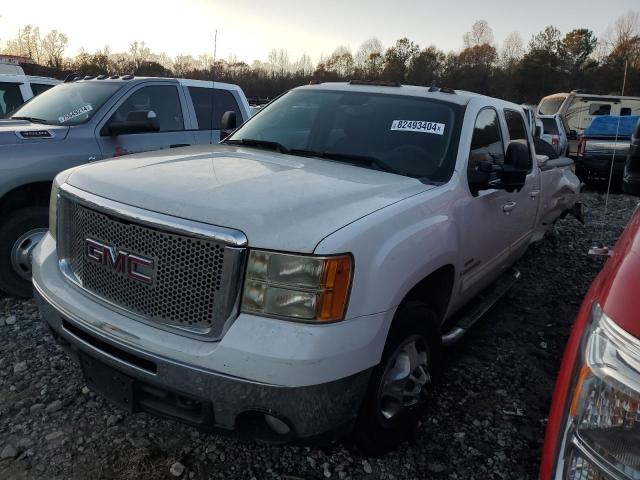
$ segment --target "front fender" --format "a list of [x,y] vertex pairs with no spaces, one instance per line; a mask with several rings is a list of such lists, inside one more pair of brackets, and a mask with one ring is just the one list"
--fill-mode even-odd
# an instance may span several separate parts
[[379,210],[337,231],[319,243],[315,250],[317,254],[351,252],[354,257],[354,276],[347,314],[347,318],[378,313],[397,307],[411,289],[427,276],[447,264],[457,266],[459,245],[455,225],[451,217],[452,205],[455,201],[455,191],[445,185],[409,198]]

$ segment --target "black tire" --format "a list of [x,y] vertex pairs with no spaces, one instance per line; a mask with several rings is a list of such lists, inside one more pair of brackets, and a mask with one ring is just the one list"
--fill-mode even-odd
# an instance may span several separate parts
[[[380,364],[374,369],[353,433],[353,439],[357,447],[367,456],[380,456],[396,448],[399,444],[413,435],[428,404],[427,400],[433,379],[439,375],[441,367],[441,353],[442,347],[438,321],[434,310],[421,301],[409,301],[399,307],[387,339]],[[406,407],[399,413],[389,419],[385,418],[381,412],[380,397],[384,375],[398,351],[406,341],[416,338],[420,337],[427,346],[427,368],[431,381],[425,388],[425,401],[410,407]]]
[[17,273],[12,264],[11,256],[13,247],[16,241],[25,233],[38,228],[46,228],[48,224],[48,209],[45,207],[29,207],[16,211],[6,217],[0,225],[0,290],[11,296],[23,298],[28,298],[32,296],[32,286],[31,281],[24,278]]

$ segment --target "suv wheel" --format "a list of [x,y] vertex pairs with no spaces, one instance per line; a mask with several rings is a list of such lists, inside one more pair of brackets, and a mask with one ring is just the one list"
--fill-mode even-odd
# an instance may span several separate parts
[[18,297],[27,298],[32,295],[31,272],[31,260],[34,248],[47,232],[48,212],[47,207],[30,207],[14,212],[0,226],[0,289],[10,295]]
[[437,331],[429,331],[437,324],[435,312],[422,302],[410,301],[400,307],[397,313],[386,343],[381,362],[374,370],[367,393],[354,429],[354,439],[356,444],[365,454],[375,456],[381,455],[393,449],[415,432],[429,399],[433,377],[440,367],[440,356],[441,342]]

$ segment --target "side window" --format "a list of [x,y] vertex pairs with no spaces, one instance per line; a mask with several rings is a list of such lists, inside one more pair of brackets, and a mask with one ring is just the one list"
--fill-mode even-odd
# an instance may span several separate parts
[[4,118],[9,113],[24,103],[20,89],[18,84],[6,83],[0,83],[0,118]]
[[[226,111],[235,111],[238,123],[242,123],[242,116],[238,105],[235,98],[232,93],[226,90],[218,89],[213,90],[209,88],[197,87],[188,87],[189,92],[193,102],[199,130],[219,130],[221,125],[221,118]],[[212,109],[212,96],[213,98],[213,112]]]
[[595,116],[602,115],[609,115],[611,111],[611,105],[609,104],[591,103],[589,106],[589,115]]
[[183,116],[178,91],[175,86],[165,85],[156,85],[144,87],[130,94],[111,117],[109,122],[125,122],[129,114],[136,111],[152,111],[155,113],[160,125],[160,132],[184,130],[184,125]]
[[[521,114],[517,111],[505,109],[504,112],[510,142],[516,141],[527,146],[531,153],[525,122]],[[529,155],[529,161],[528,168],[530,172],[533,165],[531,155]],[[556,132],[557,134],[557,127]]]
[[468,164],[468,170],[475,171],[480,161],[490,161],[496,163],[504,163],[504,149],[498,116],[496,111],[492,108],[485,108],[478,113],[474,127]]
[[36,96],[48,90],[54,86],[54,85],[49,84],[45,84],[31,83],[30,85],[34,96]]
[[631,114],[631,108],[629,107],[622,107],[620,112],[620,116],[630,116]]

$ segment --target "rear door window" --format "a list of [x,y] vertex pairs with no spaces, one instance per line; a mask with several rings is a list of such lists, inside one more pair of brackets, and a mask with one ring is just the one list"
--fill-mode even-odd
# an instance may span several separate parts
[[[219,130],[221,127],[221,119],[225,112],[233,110],[236,114],[236,118],[239,125],[243,120],[240,109],[236,100],[232,93],[226,90],[200,87],[187,87],[193,103],[199,130]],[[212,99],[213,101],[213,110],[212,107]]]
[[19,84],[11,83],[6,83],[0,82],[0,118],[4,118],[9,113],[24,103],[24,101],[20,89]]
[[175,131],[180,131],[184,130],[184,123],[182,110],[178,91],[176,86],[168,85],[154,85],[141,88],[133,92],[118,108],[108,122],[125,122],[130,113],[136,111],[152,111],[155,113],[160,125],[160,132]]

